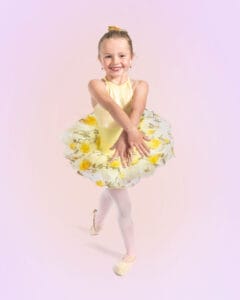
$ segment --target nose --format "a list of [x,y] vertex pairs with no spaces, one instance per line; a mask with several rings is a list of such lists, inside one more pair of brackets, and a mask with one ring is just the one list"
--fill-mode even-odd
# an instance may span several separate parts
[[119,58],[116,56],[114,56],[113,58],[113,62],[112,60],[113,64],[118,64],[119,62]]

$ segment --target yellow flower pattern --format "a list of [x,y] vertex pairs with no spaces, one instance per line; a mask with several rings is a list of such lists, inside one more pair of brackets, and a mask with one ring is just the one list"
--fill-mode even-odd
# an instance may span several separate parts
[[92,126],[96,125],[96,118],[93,116],[89,115],[84,119],[80,119],[86,124]]
[[155,154],[157,155],[152,155],[148,157],[148,161],[149,160],[151,164],[156,164],[161,156],[163,156],[163,154]]
[[76,143],[75,142],[71,142],[69,145],[70,149],[75,150],[76,148]]
[[149,145],[151,149],[155,149],[158,148],[161,143],[160,139],[156,138],[155,138],[150,141],[150,145]]
[[155,131],[155,129],[148,129],[147,132],[148,135],[152,135]]
[[174,149],[174,144],[170,123],[149,109],[145,108],[138,127],[138,129],[151,139],[145,143],[149,146],[150,152],[148,156],[142,157],[135,148],[134,151],[131,164],[125,168],[122,166],[120,158],[110,161],[114,152],[101,152],[100,147],[101,137],[98,128],[97,120],[94,112],[79,120],[70,128],[64,132],[63,141],[66,145],[64,154],[78,174],[91,180],[99,187],[120,188],[133,186],[142,178],[151,175],[158,167],[163,165],[170,159],[175,156]]
[[84,159],[80,164],[79,168],[81,169],[79,170],[88,170],[90,168],[91,164],[92,163],[88,160]]
[[90,147],[88,143],[82,143],[79,148],[81,152],[86,153],[88,153],[90,151]]
[[114,160],[111,162],[109,162],[110,167],[115,168],[119,168],[121,164],[120,161]]
[[97,182],[96,180],[96,185],[101,186],[99,187],[103,187],[105,185],[103,181],[102,180],[98,180]]
[[132,160],[131,161],[131,165],[133,165],[137,164],[137,163],[139,160],[139,158],[135,156],[134,156]]

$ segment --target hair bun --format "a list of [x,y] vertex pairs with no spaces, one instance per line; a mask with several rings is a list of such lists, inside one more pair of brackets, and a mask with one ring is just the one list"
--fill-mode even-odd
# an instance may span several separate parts
[[108,26],[108,31],[127,31],[120,28],[121,27],[114,26]]

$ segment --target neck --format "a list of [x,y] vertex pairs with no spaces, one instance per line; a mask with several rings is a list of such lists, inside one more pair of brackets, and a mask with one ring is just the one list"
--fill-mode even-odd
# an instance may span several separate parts
[[105,77],[107,80],[119,85],[125,83],[129,78],[128,74],[125,75],[117,77],[108,76],[106,75]]

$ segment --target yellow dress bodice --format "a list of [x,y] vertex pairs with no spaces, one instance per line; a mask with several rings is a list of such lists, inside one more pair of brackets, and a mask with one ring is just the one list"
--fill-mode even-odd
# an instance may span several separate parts
[[[109,149],[117,140],[123,129],[112,117],[110,113],[103,107],[98,103],[93,108],[97,121],[97,126],[99,131],[100,137],[100,142],[99,149],[106,153],[113,151]],[[130,78],[124,83],[119,85],[110,81],[105,78],[103,78],[108,92],[112,99],[129,115],[131,107],[130,105],[133,94],[133,90],[132,85]]]

